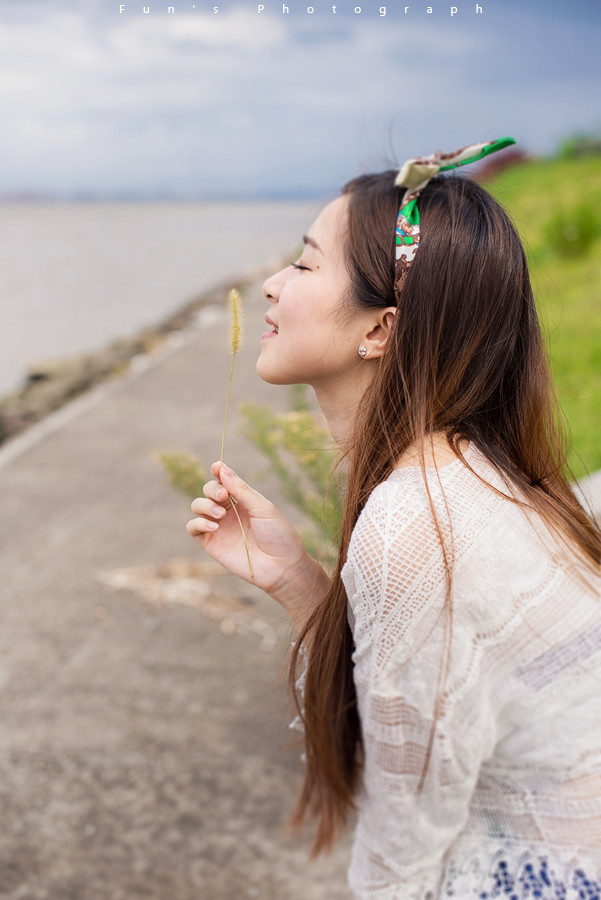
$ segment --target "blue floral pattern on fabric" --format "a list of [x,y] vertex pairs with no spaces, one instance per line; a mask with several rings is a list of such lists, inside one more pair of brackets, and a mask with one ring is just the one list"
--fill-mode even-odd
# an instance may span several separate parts
[[541,857],[535,860],[530,857],[528,862],[523,862],[517,870],[512,870],[508,862],[503,859],[499,860],[492,874],[492,886],[479,894],[480,900],[492,900],[503,897],[513,900],[559,900],[567,900],[572,897],[581,900],[601,900],[601,883],[587,876],[582,869],[575,869],[568,879],[559,877],[551,870],[547,857]]
[[466,852],[461,862],[457,856],[448,869],[440,896],[452,900],[546,900],[601,900],[601,854],[587,855],[585,859],[569,852],[565,854],[549,852],[549,848],[527,848],[510,842],[489,853],[481,846],[464,847]]

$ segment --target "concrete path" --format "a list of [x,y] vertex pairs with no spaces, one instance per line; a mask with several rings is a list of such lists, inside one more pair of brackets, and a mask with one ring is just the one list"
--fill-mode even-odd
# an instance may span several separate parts
[[[259,592],[219,573],[185,532],[190,503],[171,489],[153,455],[158,450],[187,448],[209,463],[219,455],[228,366],[224,310],[206,309],[201,329],[172,341],[148,367],[139,359],[137,374],[102,386],[0,449],[2,603],[0,607],[0,897],[12,900],[131,900],[136,897],[163,900],[335,900],[350,896],[345,884],[349,839],[343,840],[332,856],[308,865],[307,842],[289,836],[285,827],[300,784],[301,766],[280,677],[291,635],[285,617]],[[286,391],[265,385],[253,374],[265,304],[256,284],[246,297],[247,335],[234,380],[234,398],[286,407]],[[258,477],[266,464],[236,433],[240,423],[233,412],[225,456],[230,464],[277,501],[277,484]],[[601,484],[598,479],[588,486],[601,510]]]
[[[283,900],[346,898],[347,841],[329,858],[307,865],[307,842],[292,838],[285,830],[300,784],[299,746],[293,746],[282,676],[291,635],[285,615],[262,594],[228,576],[220,576],[185,530],[190,502],[174,492],[152,454],[163,449],[190,450],[209,463],[219,456],[229,361],[225,310],[208,308],[201,329],[169,347],[137,375],[105,384],[0,449],[0,592],[0,897],[17,900],[133,900],[236,900],[249,897]],[[286,391],[265,385],[253,374],[266,307],[257,285],[248,294],[246,341],[236,365],[233,398],[286,407]],[[260,489],[277,498],[277,485],[258,477],[267,464],[237,433],[241,419],[232,411],[225,458]]]

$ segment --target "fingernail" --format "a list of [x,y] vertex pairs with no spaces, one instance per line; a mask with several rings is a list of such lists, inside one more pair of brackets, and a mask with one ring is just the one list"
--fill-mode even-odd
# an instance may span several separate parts
[[208,522],[206,527],[210,530],[213,531],[217,530],[218,526],[218,523],[212,522]]
[[226,499],[228,495],[226,491],[224,489],[220,489],[217,493],[217,499],[220,500],[224,500]]
[[225,512],[223,508],[219,506],[214,506],[212,509],[212,514],[215,516],[222,516]]

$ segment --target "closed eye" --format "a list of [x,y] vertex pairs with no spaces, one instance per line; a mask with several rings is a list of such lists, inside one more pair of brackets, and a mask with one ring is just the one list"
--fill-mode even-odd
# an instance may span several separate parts
[[295,268],[299,270],[303,270],[310,271],[309,267],[304,266],[298,263],[292,262],[291,261],[290,265]]

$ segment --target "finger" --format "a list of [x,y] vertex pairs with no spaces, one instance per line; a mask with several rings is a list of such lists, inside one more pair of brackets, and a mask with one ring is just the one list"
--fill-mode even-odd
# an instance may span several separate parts
[[211,466],[211,474],[214,476],[218,483],[220,483],[220,470],[223,465],[223,461],[215,461]]
[[210,499],[217,502],[225,502],[227,499],[227,492],[221,484],[216,481],[209,481],[203,487],[203,494]]
[[209,498],[196,498],[191,504],[191,511],[197,516],[203,516],[211,518],[221,518],[227,513],[224,507],[219,505]]
[[274,508],[272,503],[261,494],[252,488],[223,463],[220,466],[218,475],[223,486],[227,491],[229,495],[246,509],[248,513],[257,516],[266,516],[273,515]]
[[207,534],[213,534],[219,527],[218,523],[214,521],[201,517],[199,517],[189,521],[186,526],[187,533],[195,538]]

